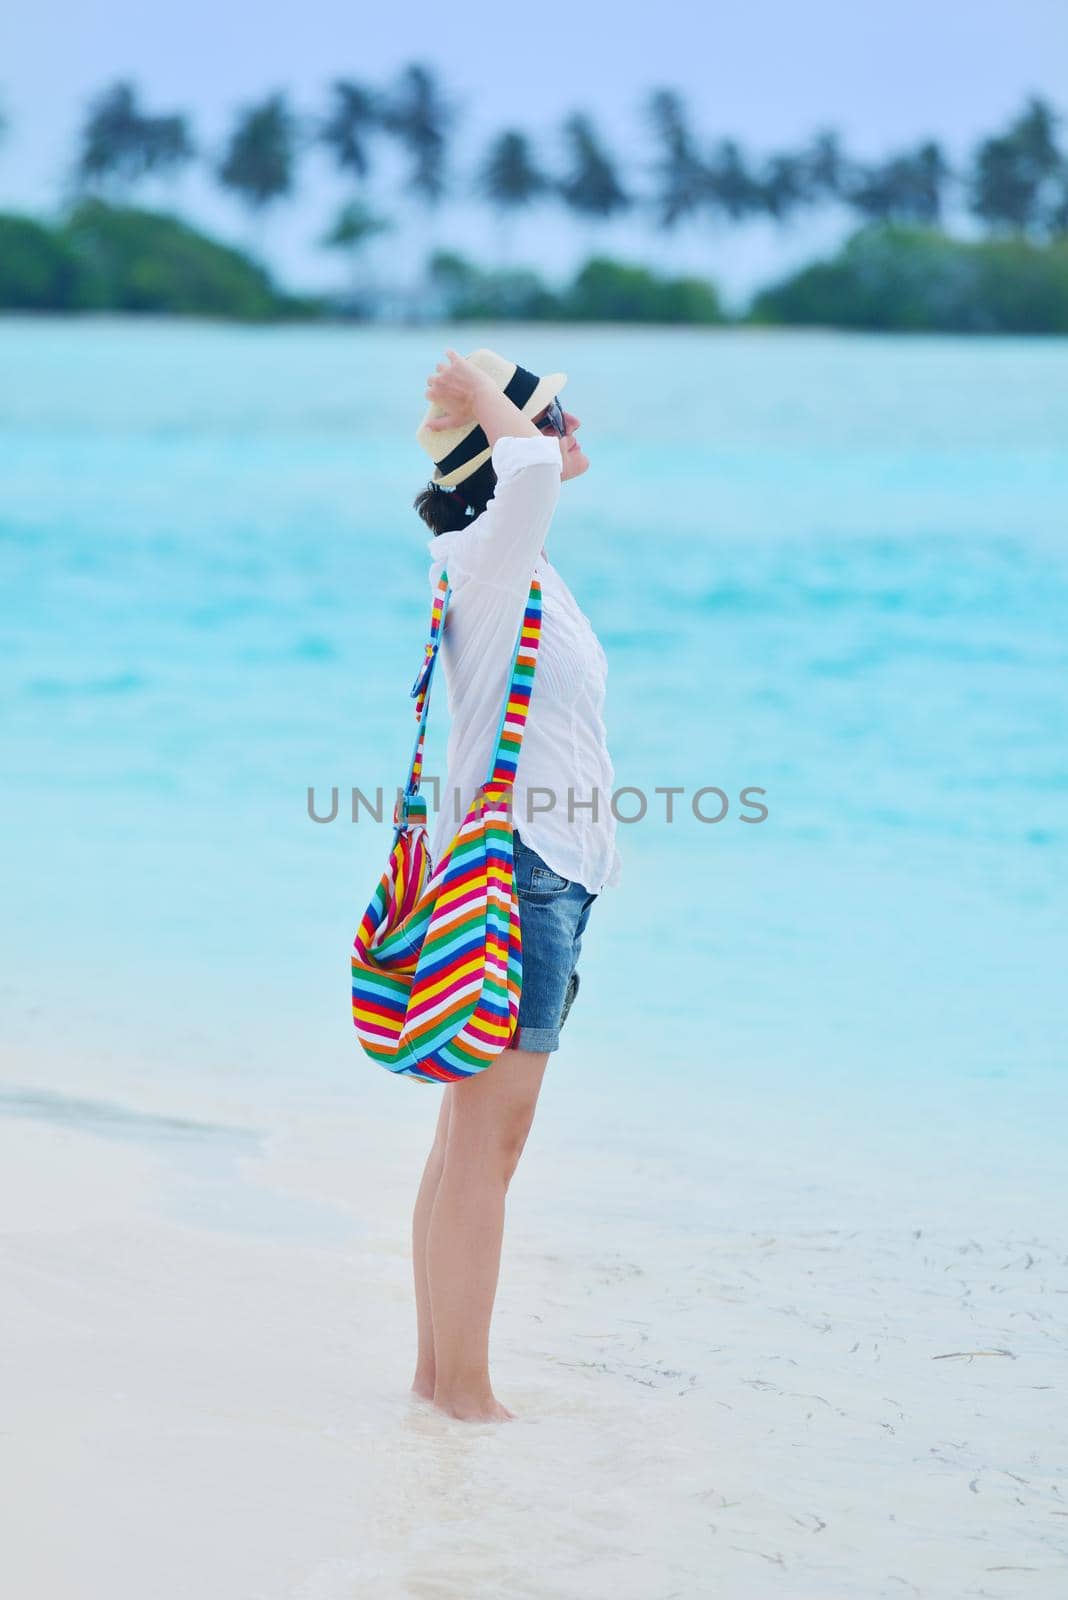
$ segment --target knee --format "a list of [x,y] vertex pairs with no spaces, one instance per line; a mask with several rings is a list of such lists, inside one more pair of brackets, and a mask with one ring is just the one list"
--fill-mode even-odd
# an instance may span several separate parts
[[427,1170],[435,1182],[439,1180],[445,1165],[447,1146],[447,1135],[436,1135],[427,1158]]
[[523,1112],[508,1120],[500,1130],[497,1145],[497,1163],[506,1187],[515,1173],[532,1125],[532,1117]]
[[489,1121],[467,1126],[462,1119],[454,1119],[444,1153],[444,1161],[447,1166],[455,1165],[461,1171],[469,1175],[473,1168],[481,1174],[508,1185],[519,1163],[532,1123],[532,1114],[525,1111],[513,1111]]

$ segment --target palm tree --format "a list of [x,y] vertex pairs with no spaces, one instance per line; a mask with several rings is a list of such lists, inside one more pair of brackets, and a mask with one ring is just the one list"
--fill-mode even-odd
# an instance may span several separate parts
[[[297,123],[283,92],[277,91],[263,100],[238,112],[225,150],[215,171],[220,184],[233,192],[248,209],[255,222],[260,222],[269,207],[292,192],[296,159]],[[257,230],[256,245],[262,251],[262,224]]]
[[348,255],[352,277],[351,290],[351,309],[358,313],[368,296],[369,288],[364,276],[364,258],[367,246],[371,239],[391,229],[393,225],[389,220],[373,213],[363,200],[358,198],[350,201],[341,208],[332,226],[320,241],[323,247],[341,250]]
[[945,200],[945,191],[953,176],[952,170],[939,144],[934,141],[926,141],[917,148],[912,157],[911,182],[912,205],[914,220],[933,226],[941,221]]
[[357,193],[341,206],[332,226],[319,242],[324,247],[348,253],[351,276],[350,305],[353,314],[360,315],[373,295],[367,260],[369,244],[375,237],[391,229],[394,224],[376,213],[369,198],[372,142],[384,131],[384,104],[379,91],[350,79],[338,79],[332,84],[330,109],[316,130],[316,138],[331,151],[337,169],[355,183]]
[[140,147],[140,117],[136,104],[136,91],[131,83],[119,82],[99,94],[90,103],[81,135],[81,147],[76,166],[77,178],[81,187],[105,187],[128,172],[131,161]]
[[[416,62],[406,68],[390,93],[383,98],[382,125],[400,144],[408,159],[409,167],[407,187],[422,203],[431,215],[436,212],[446,192],[448,139],[455,117],[453,108],[440,89],[432,69]],[[418,246],[421,250],[420,269],[425,279],[428,261],[437,253],[433,225],[425,215],[418,217]],[[409,283],[399,286],[401,303],[411,315],[426,302],[426,285]],[[407,253],[413,261],[418,258],[415,246]]]
[[846,183],[847,201],[868,220],[912,222],[930,226],[940,221],[945,186],[951,172],[940,147],[929,140],[912,152],[906,152],[860,171]]
[[742,221],[765,207],[764,195],[760,184],[751,173],[744,155],[738,144],[730,139],[723,139],[715,147],[706,168],[704,187],[704,203],[709,210],[724,214],[732,221]]
[[[566,120],[563,130],[564,141],[571,157],[567,174],[556,185],[556,189],[573,213],[586,220],[590,233],[594,224],[607,220],[630,207],[632,200],[620,183],[614,162],[601,145],[590,118],[580,113],[574,113]],[[587,249],[593,249],[592,236],[587,242]]]
[[331,150],[338,169],[362,183],[369,175],[371,166],[369,148],[372,137],[382,128],[383,109],[380,97],[377,92],[351,80],[336,80],[331,88],[332,105],[319,130],[318,138]]
[[821,129],[814,136],[809,146],[802,156],[806,174],[809,194],[814,201],[820,199],[833,200],[841,198],[849,169],[849,163],[842,149],[839,135],[833,129]]
[[704,193],[706,174],[690,128],[688,114],[681,96],[675,90],[659,89],[650,95],[646,105],[646,115],[661,153],[653,169],[655,177],[654,203],[658,225],[668,231],[700,210]]
[[547,190],[549,182],[533,161],[528,138],[517,130],[504,130],[491,142],[477,177],[478,188],[495,208],[502,219],[501,257],[509,255],[509,225],[521,211]]
[[80,188],[127,187],[148,176],[172,174],[191,160],[195,150],[186,118],[180,114],[148,116],[139,109],[136,87],[122,80],[101,93],[91,102],[81,136],[81,147],[76,166],[76,182]]
[[970,181],[970,209],[992,228],[1041,236],[1058,228],[1058,213],[1063,208],[1066,164],[1056,142],[1057,117],[1048,103],[1034,96],[1006,132],[983,142],[976,151]]
[[430,206],[437,207],[444,195],[447,140],[454,118],[454,112],[440,91],[432,70],[422,64],[413,64],[406,68],[395,90],[384,102],[381,113],[383,126],[398,139],[407,152],[411,163],[409,187]]
[[810,170],[804,154],[798,155],[782,153],[769,158],[756,185],[765,210],[776,222],[787,223],[797,209],[812,202],[813,194]]

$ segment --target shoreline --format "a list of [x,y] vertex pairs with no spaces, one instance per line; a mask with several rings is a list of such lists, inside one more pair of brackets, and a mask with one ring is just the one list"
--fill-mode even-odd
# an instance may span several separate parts
[[[20,1481],[18,1524],[8,1548],[28,1592],[311,1600],[440,1596],[704,1596],[710,1569],[730,1599],[918,1592],[929,1597],[1051,1595],[1058,1592],[1068,1534],[1065,1440],[1052,1405],[1064,1332],[1057,1199],[1029,1172],[1013,1205],[1011,1165],[967,1194],[967,1140],[937,1170],[916,1159],[906,1215],[892,1212],[901,1173],[888,1172],[883,1207],[859,1141],[819,1178],[811,1143],[793,1171],[736,1120],[708,1133],[696,1163],[569,1130],[567,1084],[552,1084],[512,1189],[494,1331],[494,1382],[519,1419],[501,1426],[454,1423],[408,1397],[415,1334],[408,1251],[409,1210],[437,1100],[390,1081],[344,1111],[321,1104],[249,1118],[190,1116],[188,1089],[152,1110],[59,1095],[0,1102],[0,1152],[11,1193],[2,1241],[13,1393],[5,1440]],[[50,1537],[55,1504],[64,1504],[64,1541]]]

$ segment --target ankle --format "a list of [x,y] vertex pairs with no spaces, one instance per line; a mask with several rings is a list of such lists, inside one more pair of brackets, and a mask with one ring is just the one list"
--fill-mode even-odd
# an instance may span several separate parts
[[436,1380],[436,1373],[433,1361],[428,1362],[418,1361],[411,1386],[412,1392],[432,1398],[434,1392]]
[[493,1402],[494,1396],[488,1372],[477,1374],[459,1374],[450,1376],[439,1372],[435,1377],[433,1391],[435,1403],[489,1404]]

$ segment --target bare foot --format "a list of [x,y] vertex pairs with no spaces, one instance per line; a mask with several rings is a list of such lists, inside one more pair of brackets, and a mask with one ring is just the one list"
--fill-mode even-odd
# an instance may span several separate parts
[[427,1378],[417,1373],[411,1385],[410,1391],[412,1395],[421,1399],[432,1402],[434,1397],[435,1383],[433,1378]]
[[485,1395],[434,1396],[433,1405],[445,1414],[457,1419],[477,1422],[513,1420],[515,1415],[491,1394]]

